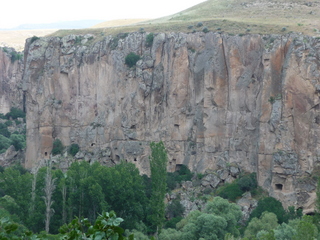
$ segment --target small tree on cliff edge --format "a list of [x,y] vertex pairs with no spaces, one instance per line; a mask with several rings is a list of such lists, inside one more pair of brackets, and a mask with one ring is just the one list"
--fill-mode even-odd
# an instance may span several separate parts
[[164,200],[166,192],[166,179],[167,153],[163,142],[156,143],[152,142],[150,146],[152,152],[151,154],[150,161],[151,179],[152,189],[150,201],[150,214],[148,219],[151,229],[149,229],[157,234],[162,227],[164,222],[165,216],[165,205]]

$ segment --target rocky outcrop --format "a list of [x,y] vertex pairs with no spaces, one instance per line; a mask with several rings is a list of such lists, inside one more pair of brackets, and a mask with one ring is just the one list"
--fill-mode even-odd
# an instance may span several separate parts
[[[166,34],[162,33],[156,34],[152,46],[146,47],[146,33],[134,33],[114,38],[110,36],[101,41],[95,41],[94,37],[89,35],[84,36],[50,37],[27,42],[23,86],[26,96],[27,122],[27,141],[26,166],[32,168],[42,159],[49,157],[54,139],[59,138],[66,146],[76,142],[81,148],[78,158],[94,161],[98,160],[107,164],[114,164],[123,159],[136,164],[142,173],[149,173],[149,141],[164,141],[169,155],[168,171],[174,171],[177,165],[184,164],[194,171],[203,172],[208,169],[219,170],[230,164],[250,172],[257,172],[259,184],[269,191],[272,196],[282,200],[285,206],[303,207],[305,211],[312,211],[315,197],[315,187],[313,176],[319,167],[320,102],[319,97],[320,91],[319,58],[320,39],[295,34],[283,36],[262,36],[258,35],[230,36],[211,32],[188,34],[178,33]],[[125,64],[125,58],[131,51],[142,56],[135,68],[129,69]]]
[[0,113],[5,114],[9,112],[11,107],[16,107],[22,110],[23,106],[23,97],[22,84],[23,64],[23,60],[15,60],[12,56],[12,54],[20,54],[22,53],[17,53],[14,49],[10,48],[0,48]]

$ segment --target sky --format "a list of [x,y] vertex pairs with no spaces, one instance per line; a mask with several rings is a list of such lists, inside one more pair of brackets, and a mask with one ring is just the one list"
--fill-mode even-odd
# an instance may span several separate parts
[[152,0],[90,0],[86,1],[76,0],[56,0],[52,1],[36,0],[6,0],[1,3],[0,28],[11,28],[16,27],[22,24],[30,24],[51,23],[67,21],[84,20],[100,20],[104,21],[120,19],[141,18],[157,18],[173,14],[205,1],[206,0],[160,0],[156,1]]

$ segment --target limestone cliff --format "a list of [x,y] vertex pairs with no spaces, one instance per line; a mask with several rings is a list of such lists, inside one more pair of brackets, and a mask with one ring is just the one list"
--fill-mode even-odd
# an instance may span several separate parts
[[[208,169],[216,169],[231,164],[251,172],[257,172],[259,184],[269,191],[271,195],[282,200],[285,206],[293,205],[311,211],[314,203],[316,182],[312,177],[318,172],[320,159],[319,139],[320,131],[320,50],[320,39],[298,35],[277,36],[273,35],[265,36],[256,35],[232,36],[210,32],[189,34],[178,33],[166,34],[156,34],[152,46],[146,47],[146,33],[134,33],[117,38],[107,37],[102,41],[96,41],[90,36],[49,37],[26,43],[23,88],[26,94],[27,126],[27,143],[26,166],[30,168],[42,159],[49,157],[54,139],[59,138],[66,146],[76,142],[82,149],[75,157],[91,161],[98,160],[107,164],[116,163],[123,159],[136,164],[142,173],[148,173],[149,142],[163,140],[167,148],[169,157],[168,170],[173,171],[178,164],[187,164],[192,171],[203,172]],[[129,69],[125,64],[125,58],[131,51],[142,57],[135,68]]]
[[14,50],[9,48],[5,48],[6,50],[0,48],[0,113],[5,114],[10,111],[10,107],[17,107],[21,109],[23,105],[23,93],[21,83],[22,76],[23,70],[23,61],[19,60],[12,61],[12,52],[16,52]]

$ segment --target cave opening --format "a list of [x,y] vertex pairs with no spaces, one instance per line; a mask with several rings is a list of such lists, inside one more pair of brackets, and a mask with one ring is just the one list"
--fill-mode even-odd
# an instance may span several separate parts
[[275,188],[276,190],[280,190],[280,192],[283,188],[283,184],[275,184]]

